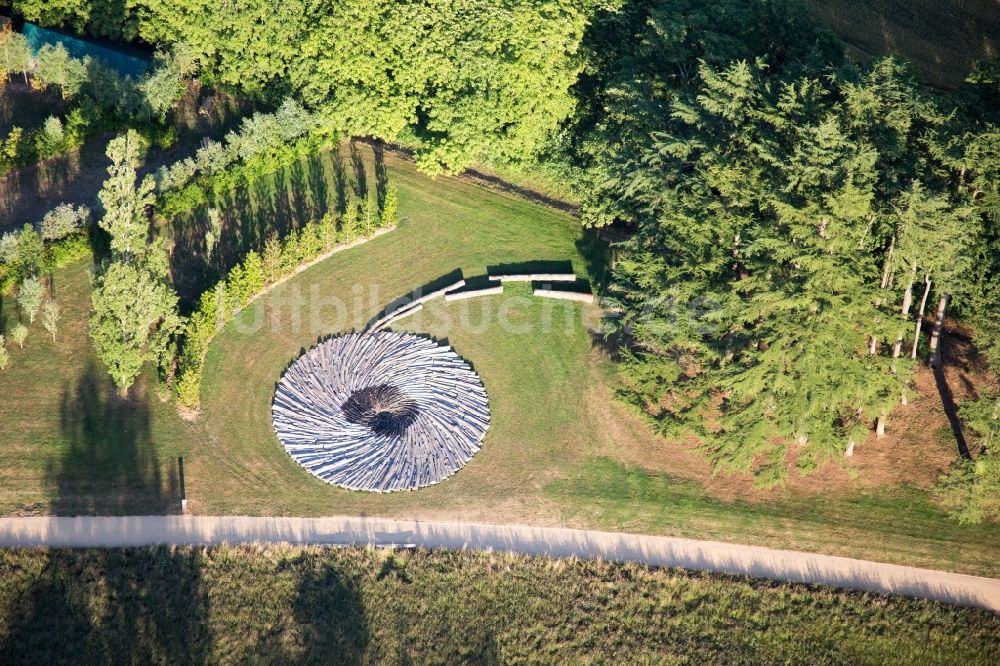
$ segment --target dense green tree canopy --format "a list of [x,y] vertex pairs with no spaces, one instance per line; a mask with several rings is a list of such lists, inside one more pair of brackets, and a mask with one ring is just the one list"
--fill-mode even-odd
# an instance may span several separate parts
[[184,44],[184,53],[201,63],[202,75],[272,102],[294,93],[312,109],[322,111],[337,129],[394,139],[406,130],[422,145],[421,160],[429,171],[460,168],[477,159],[523,159],[533,156],[575,108],[570,90],[582,65],[578,50],[588,19],[599,0],[572,3],[559,0],[512,0],[501,3],[485,0],[297,0],[278,3],[253,0],[237,4],[197,0],[135,0],[117,17],[103,0],[61,0],[57,3],[20,0],[14,6],[28,18],[120,39],[140,38],[155,44]]
[[[642,407],[663,433],[694,432],[719,470],[755,471],[761,486],[781,482],[790,458],[805,472],[829,457],[849,452],[907,394],[911,363],[902,352],[914,344],[915,286],[932,282],[941,293],[959,292],[968,281],[968,244],[982,235],[981,218],[973,213],[951,132],[955,111],[927,95],[906,69],[890,59],[879,61],[863,71],[829,52],[826,40],[777,3],[655,3],[632,39],[621,39],[616,61],[602,64],[589,79],[591,97],[597,100],[574,148],[577,159],[589,165],[590,188],[584,212],[590,224],[629,223],[635,232],[625,243],[611,282],[612,328],[627,337],[624,396]],[[704,11],[743,6],[732,23],[711,24]]]

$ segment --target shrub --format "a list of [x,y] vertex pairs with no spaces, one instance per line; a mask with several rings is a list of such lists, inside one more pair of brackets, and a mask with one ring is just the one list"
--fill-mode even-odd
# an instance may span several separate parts
[[236,157],[234,152],[229,150],[219,142],[209,140],[200,148],[196,151],[195,160],[197,169],[200,173],[211,176],[222,172],[233,162]]
[[91,255],[91,247],[86,233],[75,233],[47,246],[43,262],[43,268],[46,272],[50,272]]
[[44,158],[54,155],[62,151],[65,146],[65,131],[61,120],[54,116],[50,116],[45,120],[41,129],[35,136],[35,145],[38,156]]
[[82,205],[75,207],[69,204],[62,203],[45,215],[40,225],[42,239],[49,241],[58,240],[77,232],[84,227],[90,215],[90,211],[87,207]]
[[936,488],[936,494],[943,507],[962,524],[975,524],[987,521],[1000,521],[1000,455],[989,453],[978,456],[975,460],[962,459],[955,462],[950,470],[939,478]]
[[16,165],[20,152],[20,146],[23,135],[23,129],[19,127],[13,127],[8,135],[0,144],[0,172],[5,171]]
[[160,199],[160,203],[157,207],[160,214],[165,217],[172,218],[184,212],[191,211],[208,204],[209,200],[205,190],[197,183],[193,183],[177,191],[169,192]]

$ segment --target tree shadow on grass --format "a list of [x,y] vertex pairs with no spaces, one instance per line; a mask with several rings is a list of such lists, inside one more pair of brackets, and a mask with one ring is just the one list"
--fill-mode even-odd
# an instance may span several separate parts
[[389,182],[387,170],[385,162],[385,149],[384,144],[381,140],[377,140],[372,143],[372,147],[374,159],[374,169],[376,181],[376,192],[378,211],[384,211],[385,198]]
[[[252,250],[262,252],[267,239],[273,234],[281,238],[330,212],[343,215],[347,210],[349,198],[348,187],[350,183],[339,149],[328,153],[312,155],[251,183],[242,182],[227,192],[210,196],[213,200],[193,211],[177,216],[167,223],[173,248],[170,257],[172,277],[184,311],[193,309],[200,294],[220,280]],[[208,211],[213,206],[221,212],[222,228],[211,255],[207,254],[205,240],[211,226]]]
[[304,224],[311,220],[314,216],[315,207],[311,197],[306,176],[306,169],[301,160],[297,160],[290,166],[289,195],[291,200],[290,209],[299,226]]
[[363,200],[368,196],[368,185],[367,174],[363,159],[355,141],[350,140],[350,158],[353,170],[354,180],[354,193],[358,199]]
[[13,577],[9,584],[16,587],[22,577],[32,577],[23,590],[13,596],[7,618],[12,622],[0,642],[0,664],[152,663],[199,664],[207,661],[213,641],[208,622],[208,598],[202,583],[203,551],[161,547],[152,549],[75,550],[56,549],[37,555],[46,559],[39,570]]
[[359,590],[356,583],[329,563],[323,562],[305,571],[301,577],[293,607],[293,614],[302,629],[304,650],[299,661],[303,663],[359,663],[367,646],[369,637]]
[[334,185],[336,197],[336,209],[345,215],[348,207],[348,199],[347,188],[348,182],[347,173],[343,163],[343,157],[339,147],[330,153],[333,171],[334,171]]
[[175,513],[179,510],[180,498],[177,470],[172,456],[164,462],[159,461],[150,433],[150,408],[142,383],[132,388],[128,400],[120,399],[102,367],[90,361],[74,385],[67,385],[62,394],[59,417],[63,446],[47,464],[46,482],[54,491],[49,512],[59,515],[106,515]]
[[360,590],[356,580],[320,554],[306,552],[298,556],[290,564],[297,579],[295,594],[291,604],[291,616],[287,621],[295,630],[285,632],[286,641],[276,641],[273,633],[261,634],[251,648],[236,661],[241,663],[248,662],[283,664],[357,664],[363,662],[370,637]]
[[334,171],[333,176],[338,185],[338,199],[334,202],[330,202],[330,189],[327,174],[327,170],[320,155],[314,154],[307,158],[307,186],[310,192],[311,216],[315,221],[330,211],[332,206],[336,208],[333,212],[341,214],[346,211],[346,195],[343,191],[343,185],[339,185],[343,179],[343,168],[339,157],[333,157],[330,167]]

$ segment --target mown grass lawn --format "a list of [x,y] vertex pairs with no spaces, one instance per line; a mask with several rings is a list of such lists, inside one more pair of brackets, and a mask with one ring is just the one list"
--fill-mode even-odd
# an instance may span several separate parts
[[[89,346],[85,325],[89,302],[88,266],[82,262],[55,275],[55,294],[63,308],[63,326],[55,346],[36,322],[24,350],[11,348],[11,364],[0,376],[0,420],[5,426],[0,454],[0,513],[108,513],[175,512],[180,508],[176,456],[184,456],[187,494],[192,511],[203,514],[314,515],[342,513],[559,525],[674,534],[817,551],[988,575],[1000,575],[1000,529],[958,526],[930,503],[927,491],[916,487],[785,491],[725,498],[668,457],[654,456],[664,445],[610,398],[614,369],[592,334],[598,316],[594,308],[533,298],[525,285],[508,287],[503,295],[455,303],[435,302],[397,327],[444,339],[476,366],[490,395],[492,420],[481,452],[451,480],[416,492],[382,495],[355,493],[328,486],[301,470],[282,450],[270,425],[270,400],[283,368],[323,335],[359,328],[391,300],[460,269],[467,277],[481,275],[490,265],[543,259],[569,261],[581,276],[591,271],[580,245],[580,227],[571,216],[453,178],[427,179],[406,162],[387,155],[384,164],[390,183],[399,189],[401,223],[397,229],[306,270],[250,307],[220,334],[210,348],[205,367],[202,414],[192,423],[179,418],[171,404],[160,401],[153,371],[142,377],[128,402],[120,402]],[[2,311],[8,328],[18,316],[13,300],[5,296]],[[253,197],[276,209],[274,194],[257,185]],[[336,172],[325,169],[324,197],[336,191]],[[377,182],[369,149],[361,155],[372,183]],[[308,201],[320,180],[314,174],[302,194]],[[651,453],[638,461],[634,451]]]
[[0,551],[0,660],[4,663],[437,663],[624,663],[993,664],[1000,658],[1000,615],[936,603],[799,585],[600,562],[466,552],[249,547],[106,550]]

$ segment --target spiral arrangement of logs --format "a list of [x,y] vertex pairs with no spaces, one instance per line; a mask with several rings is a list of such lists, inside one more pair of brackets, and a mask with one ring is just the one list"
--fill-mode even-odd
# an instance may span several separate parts
[[279,380],[272,406],[272,421],[279,440],[294,460],[319,479],[348,489],[384,492],[415,489],[442,481],[464,466],[478,451],[490,421],[487,393],[476,371],[450,348],[420,336],[383,330],[369,332],[347,334],[327,339],[296,360]]

